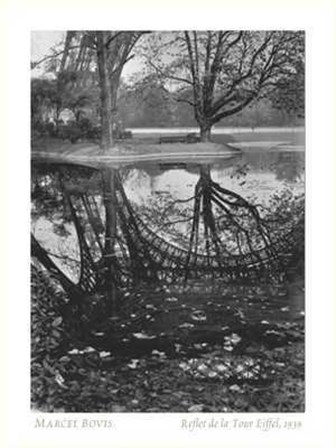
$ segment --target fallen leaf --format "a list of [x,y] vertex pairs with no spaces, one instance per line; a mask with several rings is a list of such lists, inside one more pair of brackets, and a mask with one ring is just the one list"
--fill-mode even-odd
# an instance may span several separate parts
[[144,333],[133,333],[133,336],[138,339],[149,340],[155,339],[155,336],[151,336]]
[[182,324],[178,326],[180,327],[178,328],[194,328],[195,325],[191,323],[186,322]]
[[111,354],[111,352],[104,351],[100,351],[102,352],[99,352],[99,356],[102,358],[105,358],[110,356]]
[[121,405],[112,405],[111,407],[111,411],[114,412],[124,412],[126,411],[126,407]]
[[192,406],[188,408],[188,412],[202,412],[204,408],[204,405],[200,404],[196,405],[192,405]]
[[170,302],[177,302],[178,300],[178,298],[174,297],[169,297],[165,298],[165,301]]
[[61,387],[65,389],[67,389],[67,386],[65,386],[65,381],[62,375],[58,372],[57,372],[55,376],[55,380],[57,384]]
[[137,359],[132,359],[130,363],[127,364],[128,367],[132,369],[136,369],[138,366],[140,361]]
[[191,318],[196,321],[206,321],[207,319],[205,312],[202,310],[196,310],[191,313]]
[[57,318],[53,320],[52,325],[53,327],[57,327],[61,324],[63,320],[62,317],[57,317]]

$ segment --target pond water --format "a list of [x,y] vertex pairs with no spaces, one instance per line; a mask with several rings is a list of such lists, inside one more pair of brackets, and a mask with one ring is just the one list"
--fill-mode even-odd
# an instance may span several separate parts
[[[117,241],[114,255],[122,261],[123,253],[127,259],[125,266],[133,266],[134,259],[146,268],[140,273],[135,270],[132,275],[147,276],[147,305],[158,307],[158,303],[171,305],[168,299],[173,298],[184,310],[173,308],[168,317],[158,317],[153,328],[159,329],[161,325],[178,326],[186,322],[187,314],[207,309],[207,318],[214,322],[225,297],[225,312],[228,306],[242,307],[249,318],[268,319],[294,319],[303,313],[303,276],[296,273],[283,280],[286,269],[276,281],[266,280],[262,285],[254,284],[237,285],[237,281],[230,282],[227,277],[222,287],[220,249],[228,260],[232,258],[246,260],[249,252],[259,253],[275,239],[285,236],[289,228],[299,220],[295,213],[302,210],[302,197],[304,193],[304,152],[256,151],[237,155],[231,158],[213,160],[208,163],[192,161],[126,164],[118,168],[82,167],[33,163],[32,172],[32,233],[51,261],[76,285],[83,277],[83,256],[91,258],[97,266],[107,246],[107,228],[115,230]],[[178,276],[178,257],[184,260],[180,267],[194,257],[196,269]],[[152,277],[169,284],[162,289],[150,286]],[[111,182],[115,182],[117,176],[116,198],[109,200]],[[85,275],[93,277],[94,267],[90,267]],[[249,263],[248,269],[261,260],[256,258]],[[89,254],[83,255],[82,239]],[[129,288],[129,283],[121,287],[124,292]],[[201,272],[205,259],[209,265]],[[158,272],[150,272],[154,265]],[[301,198],[301,209],[296,205]],[[189,280],[188,286],[180,279]],[[175,276],[166,273],[173,270]],[[117,212],[113,219],[113,209]]]
[[[273,194],[289,187],[295,193],[302,193],[304,189],[304,152],[281,151],[277,152],[254,151],[242,153],[228,159],[212,161],[211,166],[211,173],[213,180],[247,198],[268,203]],[[184,199],[191,196],[196,183],[199,177],[199,164],[195,163],[159,163],[152,164],[148,162],[123,168],[129,172],[124,185],[132,200],[139,202],[146,202],[157,194],[170,194],[179,199]]]

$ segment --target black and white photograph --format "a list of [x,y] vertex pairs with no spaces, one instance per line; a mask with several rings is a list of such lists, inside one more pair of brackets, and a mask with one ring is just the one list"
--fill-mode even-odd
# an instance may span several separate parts
[[306,408],[305,380],[305,30],[259,29],[188,30],[175,31],[85,30],[31,31],[30,93],[31,97],[31,193],[30,410],[45,413],[267,413],[304,413]]
[[1,175],[1,293],[0,445],[6,448],[158,448],[333,448],[336,440],[335,283],[336,99],[336,8],[332,0],[267,2],[263,0],[208,1],[100,0],[93,2],[70,0],[18,0],[1,4]]

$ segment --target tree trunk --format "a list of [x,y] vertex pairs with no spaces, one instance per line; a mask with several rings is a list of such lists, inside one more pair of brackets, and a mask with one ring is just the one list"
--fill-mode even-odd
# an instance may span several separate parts
[[200,123],[200,134],[201,142],[210,142],[211,140],[211,129],[212,125],[208,123]]
[[57,105],[56,107],[55,114],[55,133],[58,138],[59,136],[59,125],[60,117],[59,119],[61,112],[61,106]]
[[[119,71],[113,75],[111,79],[111,116],[112,130],[117,123],[117,106],[118,92],[121,73],[121,71]],[[117,135],[113,135],[113,138],[119,138],[115,136]]]
[[[114,263],[115,251],[115,242],[117,227],[117,218],[115,188],[115,171],[107,169],[103,171],[104,200],[106,219],[106,226],[104,256],[104,272],[106,297],[110,305],[112,315],[116,314],[118,306],[117,301],[118,294],[115,279],[116,280]],[[109,36],[103,31],[97,31],[97,56],[101,102],[101,147],[104,152],[113,147],[113,128],[112,117],[113,101],[110,74],[108,68],[108,50],[106,44]]]
[[106,45],[107,40],[104,31],[97,31],[97,56],[101,103],[101,148],[105,151],[113,146],[112,117],[112,97],[111,82],[108,67],[108,51]]
[[104,197],[105,215],[105,244],[103,257],[104,259],[104,280],[106,297],[110,306],[110,310],[112,315],[116,314],[118,307],[118,293],[116,283],[115,267],[113,262],[115,258],[115,244],[117,229],[116,195],[115,192],[115,171],[112,169],[103,169],[103,176]]
[[37,258],[42,265],[60,282],[64,289],[69,295],[70,299],[77,300],[80,295],[82,294],[79,288],[64,274],[52,260],[49,256],[45,249],[41,246],[35,238],[31,232],[31,255]]
[[74,110],[75,120],[77,124],[81,121],[80,120],[82,112],[81,110]]

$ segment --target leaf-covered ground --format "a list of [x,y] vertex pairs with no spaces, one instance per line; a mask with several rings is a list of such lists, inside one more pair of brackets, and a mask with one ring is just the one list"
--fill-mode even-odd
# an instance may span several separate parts
[[64,294],[39,275],[32,275],[32,361],[31,370],[32,408],[49,412],[302,412],[304,408],[304,322],[302,302],[303,293],[301,284],[277,287],[218,287],[216,291],[209,287],[195,285],[187,291],[177,287],[122,292],[122,307],[118,317],[107,318],[99,299],[76,318],[65,311],[69,305]]

